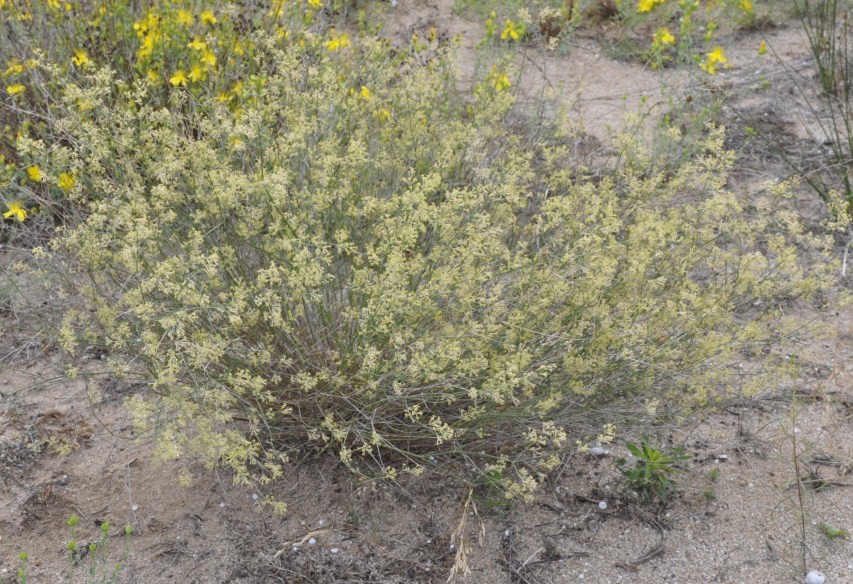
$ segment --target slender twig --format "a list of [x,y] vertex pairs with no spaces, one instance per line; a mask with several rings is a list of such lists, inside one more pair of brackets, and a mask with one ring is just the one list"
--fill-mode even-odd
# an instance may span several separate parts
[[792,443],[792,456],[794,467],[798,500],[800,517],[801,540],[800,543],[802,555],[802,572],[804,575],[807,571],[806,542],[806,525],[805,510],[803,498],[803,492],[798,453],[797,432],[797,387],[795,382],[793,391],[791,415],[792,425],[791,437]]

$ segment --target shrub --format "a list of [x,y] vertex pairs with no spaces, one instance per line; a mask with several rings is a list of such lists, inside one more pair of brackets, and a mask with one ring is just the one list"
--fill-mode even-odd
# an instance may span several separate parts
[[818,176],[810,176],[804,172],[810,185],[828,205],[831,212],[841,216],[840,221],[847,222],[848,233],[850,229],[850,218],[853,213],[853,122],[853,40],[850,33],[849,13],[838,14],[846,5],[835,0],[794,0],[793,5],[808,40],[821,88],[820,106],[812,105],[811,95],[806,96],[809,109],[825,138],[824,144],[828,150],[823,170],[829,179],[825,182]]
[[588,431],[598,409],[612,422],[622,399],[642,398],[664,410],[704,406],[737,391],[756,391],[766,378],[742,363],[764,362],[763,351],[793,330],[778,320],[777,301],[822,289],[822,262],[804,268],[798,250],[824,244],[802,231],[795,216],[780,209],[784,184],[748,211],[724,186],[733,157],[722,150],[722,131],[713,129],[701,154],[674,169],[650,171],[641,148],[626,138],[619,145],[631,163],[599,182],[577,177],[565,138],[551,125],[530,135],[514,130],[511,88],[500,71],[492,71],[469,97],[458,94],[444,60],[400,56],[384,42],[329,33],[259,38],[252,61],[257,78],[230,104],[179,86],[168,88],[167,109],[149,81],[124,82],[108,69],[93,69],[77,80],[61,80],[63,108],[51,126],[57,141],[18,140],[20,155],[39,162],[47,178],[75,168],[75,184],[69,192],[81,220],[62,229],[47,251],[35,251],[43,266],[60,266],[81,306],[65,315],[61,343],[72,355],[83,344],[102,344],[114,372],[143,372],[151,385],[128,402],[140,427],[154,430],[161,455],[173,458],[192,452],[233,470],[237,481],[267,483],[283,475],[288,457],[307,449],[330,450],[359,475],[390,478],[428,470],[500,484],[507,497],[528,497],[542,476],[557,466],[567,438]]

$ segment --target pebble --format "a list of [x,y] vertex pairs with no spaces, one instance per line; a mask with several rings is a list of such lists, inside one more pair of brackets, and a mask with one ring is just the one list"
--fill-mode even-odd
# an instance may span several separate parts
[[332,554],[336,554],[340,551],[339,548],[335,547],[334,547],[330,549],[330,551]]
[[608,506],[607,502],[605,501],[600,501],[598,504],[599,509],[604,510],[606,510]]
[[818,571],[810,571],[806,576],[805,580],[805,584],[824,584],[826,577],[822,572]]
[[317,542],[317,540],[313,537],[309,539],[308,542],[311,545],[315,545]]
[[594,456],[599,457],[608,454],[608,450],[607,450],[602,447],[598,446],[594,446],[589,448],[589,453]]

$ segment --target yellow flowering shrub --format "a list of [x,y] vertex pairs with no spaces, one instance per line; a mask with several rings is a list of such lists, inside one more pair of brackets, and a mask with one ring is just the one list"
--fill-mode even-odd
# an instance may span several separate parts
[[[22,54],[8,63],[7,100],[51,98],[38,120],[15,119],[22,131],[2,146],[15,151],[14,180],[27,198],[4,201],[4,221],[17,228],[33,222],[33,202],[58,197],[67,211],[48,251],[38,249],[36,259],[78,304],[57,325],[59,343],[70,356],[98,344],[112,373],[143,375],[148,384],[127,403],[138,427],[153,430],[161,457],[199,456],[232,470],[237,481],[266,483],[283,476],[286,460],[309,449],[332,452],[357,474],[389,478],[432,471],[493,484],[508,497],[527,498],[573,440],[604,427],[603,437],[632,422],[617,415],[623,404],[640,399],[658,416],[705,406],[736,392],[755,391],[773,369],[764,354],[794,330],[777,312],[779,303],[823,289],[826,243],[805,231],[793,215],[780,211],[786,189],[778,185],[750,209],[724,187],[733,157],[722,149],[722,130],[712,129],[696,157],[661,169],[628,134],[615,145],[624,164],[589,180],[572,160],[572,140],[552,118],[520,125],[511,68],[495,65],[467,95],[454,86],[448,61],[391,48],[388,42],[314,21],[321,2],[273,2],[239,22],[233,9],[205,1],[93,6],[86,15],[91,38],[65,45],[56,63]],[[48,39],[69,16],[38,4],[25,19],[18,3],[0,27],[25,26]],[[504,22],[507,44],[524,38],[521,20]],[[660,47],[674,45],[676,33],[660,28]]]
[[71,138],[61,145],[22,140],[20,155],[40,159],[48,177],[64,166],[76,168],[73,179],[62,179],[84,220],[62,229],[51,250],[82,306],[63,327],[63,344],[69,352],[94,342],[106,348],[114,372],[142,371],[150,385],[128,401],[138,426],[155,430],[161,455],[171,458],[193,453],[233,470],[238,481],[273,481],[285,472],[284,462],[305,449],[331,450],[356,473],[389,478],[427,470],[497,481],[508,497],[527,497],[597,410],[611,413],[618,400],[650,397],[674,409],[701,407],[733,393],[760,388],[763,348],[784,338],[788,330],[775,309],[779,300],[813,293],[823,287],[821,262],[800,262],[798,249],[824,250],[790,215],[774,217],[781,187],[749,211],[724,185],[733,157],[722,150],[722,131],[712,130],[701,154],[677,167],[658,172],[643,164],[642,148],[626,137],[618,146],[632,162],[597,183],[577,177],[564,136],[550,124],[529,135],[512,130],[512,92],[504,90],[503,73],[491,72],[471,98],[459,98],[444,64],[395,55],[383,41],[351,37],[344,52],[340,32],[301,43],[259,37],[255,53],[264,82],[245,85],[239,111],[211,95],[201,95],[191,111],[182,107],[187,93],[173,93],[174,108],[162,107],[155,85],[141,79],[118,93],[110,70],[95,69],[63,85],[64,114],[52,124]]
[[[209,0],[159,0],[137,3],[115,0],[64,3],[9,0],[0,6],[0,100],[15,106],[0,108],[0,156],[14,168],[10,176],[23,193],[24,204],[42,204],[48,217],[68,213],[66,188],[56,188],[60,173],[73,174],[75,168],[60,169],[38,185],[27,179],[27,172],[41,161],[21,156],[17,145],[19,137],[50,142],[62,138],[52,135],[44,120],[51,110],[49,96],[60,93],[60,78],[78,79],[97,68],[111,67],[116,73],[115,91],[124,91],[143,78],[152,86],[148,97],[167,107],[176,107],[171,100],[175,92],[188,92],[192,97],[219,95],[232,109],[239,110],[242,85],[263,82],[256,73],[255,44],[257,35],[275,33],[299,43],[305,35],[325,34],[320,2],[264,2],[245,7]],[[91,106],[81,98],[76,106],[84,111]],[[192,109],[191,100],[180,100],[184,108]],[[299,32],[290,38],[291,29]],[[337,42],[344,44],[346,36]]]
[[[623,51],[633,53],[654,68],[661,68],[665,66],[697,67],[709,74],[716,74],[718,70],[717,64],[727,61],[710,61],[707,55],[723,56],[717,51],[721,40],[727,41],[735,30],[754,28],[759,19],[753,2],[746,0],[722,0],[707,2],[696,0],[626,0],[618,3],[619,27],[614,29],[618,38],[616,44]],[[769,4],[760,11],[760,18],[764,18],[773,11]],[[632,31],[643,34],[645,38],[633,39]]]

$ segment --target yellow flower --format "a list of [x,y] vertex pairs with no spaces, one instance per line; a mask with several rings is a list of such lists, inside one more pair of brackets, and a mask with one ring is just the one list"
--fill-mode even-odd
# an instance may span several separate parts
[[658,30],[654,35],[652,43],[654,47],[665,47],[674,44],[676,39],[671,33],[668,28],[665,27]]
[[29,179],[34,182],[41,182],[42,179],[39,166],[37,164],[26,168]]
[[72,59],[73,64],[78,67],[82,67],[88,64],[90,60],[85,50],[79,49],[74,50],[75,55]]
[[504,40],[510,39],[513,40],[518,40],[520,37],[520,33],[517,27],[515,22],[510,19],[507,19],[503,30],[501,34],[501,39]]
[[15,95],[22,92],[26,89],[24,85],[20,84],[14,84],[6,87],[6,90],[9,95]]
[[384,107],[379,108],[374,114],[377,119],[381,122],[388,121],[391,117],[391,112]]
[[201,12],[200,17],[203,23],[210,25],[216,24],[217,20],[212,11],[208,10],[204,10],[206,11]]
[[72,173],[60,173],[58,178],[57,185],[59,188],[66,192],[70,191],[74,187],[75,183],[74,177]]
[[331,33],[331,39],[326,44],[326,48],[330,51],[334,52],[347,47],[350,46],[350,39],[348,33],[337,34],[334,28]]
[[189,74],[189,79],[194,82],[197,82],[205,78],[205,73],[199,65],[193,65],[193,66]]
[[16,61],[9,61],[7,65],[8,65],[3,75],[6,76],[10,76],[19,74],[23,72],[25,68],[24,65]]
[[202,51],[206,50],[207,46],[205,42],[199,38],[195,38],[194,40],[187,45],[187,47],[193,50],[198,51]]
[[637,11],[639,13],[649,12],[653,10],[657,6],[664,3],[665,0],[639,0]]
[[762,55],[766,54],[768,49],[766,43],[763,39],[760,43],[758,50],[758,55]]
[[754,9],[753,4],[751,0],[741,0],[739,6],[742,11],[748,14],[752,13]]
[[23,206],[20,201],[13,202],[7,203],[8,211],[2,216],[5,218],[15,217],[22,222],[27,218],[28,212]]
[[217,62],[217,58],[213,53],[209,51],[205,51],[201,58],[201,61],[211,68],[215,67]]
[[315,8],[319,8],[322,7],[322,0],[308,0],[308,2],[311,6]]
[[492,67],[492,71],[489,75],[489,77],[495,90],[499,92],[509,89],[512,85],[507,74],[501,71],[498,71],[497,67]]
[[153,53],[155,42],[157,37],[156,33],[152,32],[152,33],[145,35],[142,41],[142,44],[140,48],[137,52],[138,57],[143,58],[150,57]]
[[188,81],[188,80],[183,70],[178,69],[174,74],[169,80],[170,84],[174,86],[186,86]]
[[182,9],[178,11],[177,16],[178,23],[185,28],[189,28],[193,23],[193,18],[192,14],[188,11]]
[[728,60],[723,53],[723,48],[718,46],[710,53],[706,53],[706,58],[704,62],[700,64],[701,68],[711,75],[715,75],[717,71],[716,66],[718,64],[723,64],[728,63]]
[[364,98],[365,99],[371,99],[372,97],[372,93],[368,87],[362,85],[360,93],[360,97]]
[[152,83],[156,83],[158,81],[159,77],[157,71],[153,69],[149,69],[147,72],[147,75],[149,79]]

